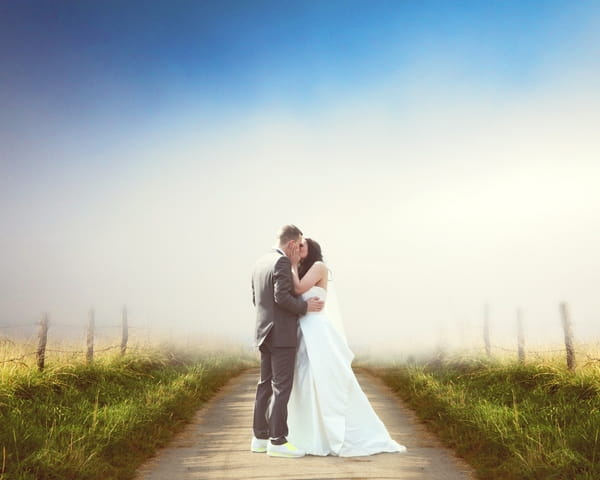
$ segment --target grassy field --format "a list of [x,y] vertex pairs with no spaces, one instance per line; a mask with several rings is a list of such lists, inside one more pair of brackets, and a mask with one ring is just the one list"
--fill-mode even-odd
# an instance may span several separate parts
[[254,364],[254,356],[233,352],[193,354],[175,353],[162,349],[141,351],[123,356],[105,355],[89,366],[81,361],[52,361],[42,373],[28,366],[5,364],[0,370],[0,480],[100,479],[105,480],[130,478],[141,462],[169,440],[203,403],[231,378]]
[[600,370],[597,363],[572,373],[567,371],[562,359],[521,365],[517,363],[473,359],[411,366],[397,364],[369,365],[365,367],[385,380],[447,444],[474,466],[482,479],[523,480],[530,479],[559,480],[596,480],[600,478]]

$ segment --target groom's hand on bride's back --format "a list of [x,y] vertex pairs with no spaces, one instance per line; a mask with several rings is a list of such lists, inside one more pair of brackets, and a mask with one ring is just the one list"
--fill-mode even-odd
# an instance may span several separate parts
[[307,300],[307,312],[318,312],[322,310],[324,306],[324,301],[321,300],[317,297],[312,297]]

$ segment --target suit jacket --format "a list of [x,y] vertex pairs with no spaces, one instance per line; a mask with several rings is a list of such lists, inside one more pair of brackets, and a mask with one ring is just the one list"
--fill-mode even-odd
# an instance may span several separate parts
[[275,250],[260,258],[255,266],[252,278],[252,288],[253,302],[256,308],[256,345],[260,346],[271,331],[271,344],[276,347],[297,347],[297,337],[298,317],[305,314],[307,310],[307,303],[300,297],[295,296],[293,290],[293,282],[291,270],[291,262],[287,256]]

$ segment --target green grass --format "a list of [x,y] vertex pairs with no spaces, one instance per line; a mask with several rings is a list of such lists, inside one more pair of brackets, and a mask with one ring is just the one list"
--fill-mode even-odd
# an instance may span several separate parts
[[549,363],[538,364],[494,363],[474,360],[464,361],[452,363],[420,366],[392,365],[366,367],[384,379],[448,445],[475,467],[480,479],[525,480],[531,479],[558,480],[597,480],[600,476],[600,370],[594,366],[572,373],[557,364]]
[[139,464],[170,439],[201,405],[232,377],[255,363],[249,357],[235,354],[176,355],[164,352],[149,352],[103,358],[90,365],[82,363],[49,365],[43,373],[29,368],[0,370],[0,480],[100,479],[105,480],[131,478]]

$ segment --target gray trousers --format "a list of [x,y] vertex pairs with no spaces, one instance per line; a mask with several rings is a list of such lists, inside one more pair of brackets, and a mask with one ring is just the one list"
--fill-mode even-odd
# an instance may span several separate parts
[[259,348],[261,353],[261,365],[260,378],[257,388],[254,410],[253,425],[254,437],[261,439],[270,438],[273,444],[282,444],[286,442],[288,433],[287,418],[288,414],[287,407],[292,388],[295,363],[296,347],[273,347],[268,336]]

